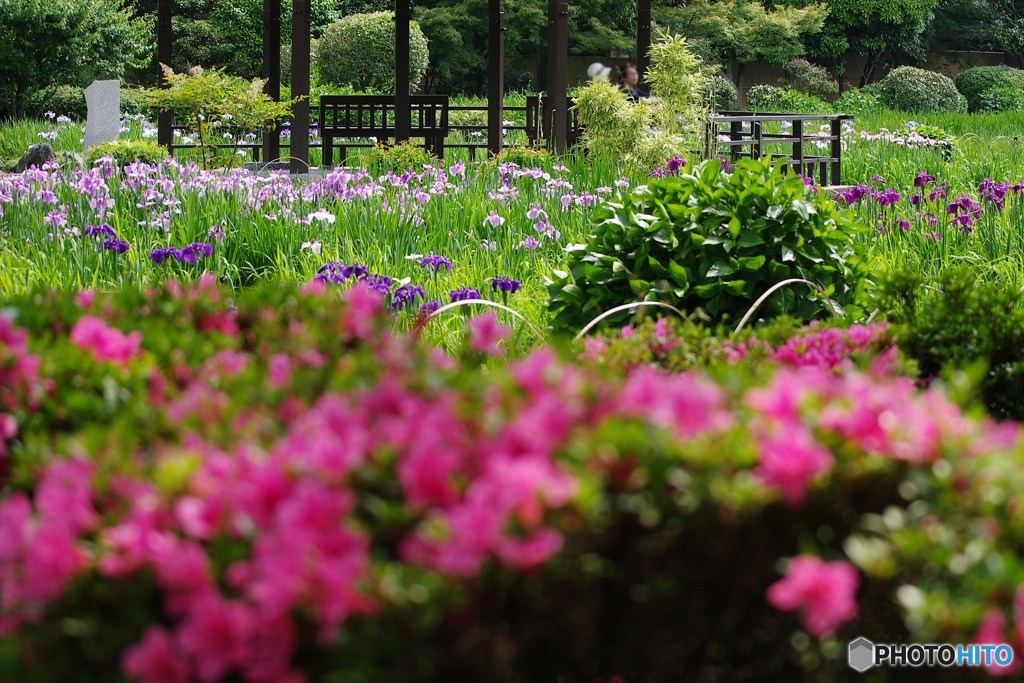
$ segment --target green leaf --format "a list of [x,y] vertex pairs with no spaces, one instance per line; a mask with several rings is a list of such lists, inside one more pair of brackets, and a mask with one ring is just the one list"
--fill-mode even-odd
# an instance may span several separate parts
[[757,256],[749,257],[740,257],[738,261],[740,269],[744,270],[755,271],[761,269],[764,265],[766,261],[766,257],[762,254]]
[[745,232],[738,239],[737,244],[740,248],[751,247],[764,244],[764,240],[757,233],[751,232]]
[[726,261],[719,261],[713,264],[712,264],[707,273],[707,277],[721,277],[732,274],[734,272],[734,268]]

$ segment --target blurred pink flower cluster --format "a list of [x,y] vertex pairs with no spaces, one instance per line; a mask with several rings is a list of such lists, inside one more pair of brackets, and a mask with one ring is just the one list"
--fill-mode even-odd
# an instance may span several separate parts
[[46,384],[40,382],[39,375],[40,361],[39,357],[28,353],[28,335],[26,331],[15,327],[8,317],[0,315],[0,462],[7,456],[7,441],[17,435],[18,428],[17,421],[12,412],[24,403],[30,407],[40,398]]
[[142,336],[137,330],[127,334],[116,328],[108,326],[102,319],[89,315],[85,315],[80,318],[71,330],[70,339],[79,348],[90,351],[97,360],[108,361],[122,365],[127,365],[130,359],[139,355]]
[[784,578],[769,587],[767,594],[768,603],[782,611],[800,611],[803,622],[809,633],[818,636],[834,631],[841,624],[857,615],[856,593],[859,583],[858,573],[853,565],[846,561],[823,562],[820,558],[810,555],[798,555],[790,561]]

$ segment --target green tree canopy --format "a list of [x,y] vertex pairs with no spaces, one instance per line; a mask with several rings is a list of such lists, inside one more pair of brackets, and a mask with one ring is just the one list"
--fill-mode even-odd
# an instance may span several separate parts
[[147,27],[121,8],[117,0],[0,0],[0,111],[8,116],[23,116],[26,97],[31,93],[65,84],[84,86],[96,78],[119,78],[127,67],[140,65],[148,54],[149,40]]
[[780,6],[769,9],[756,0],[692,0],[685,5],[673,7],[657,7],[653,10],[654,18],[671,32],[685,35],[701,47],[704,59],[730,68],[736,64],[736,85],[742,90],[744,65],[758,60],[780,65],[806,53],[805,42],[820,33],[828,11],[823,4],[811,4],[801,7]]

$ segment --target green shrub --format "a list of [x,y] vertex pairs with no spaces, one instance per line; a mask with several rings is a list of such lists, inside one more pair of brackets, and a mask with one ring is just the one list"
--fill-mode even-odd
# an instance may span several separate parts
[[882,101],[891,108],[909,112],[966,112],[967,102],[952,80],[942,74],[913,67],[905,66],[894,69],[879,83],[879,91]]
[[874,113],[884,108],[876,89],[864,88],[857,88],[848,90],[842,94],[833,106],[838,113],[847,113],[856,115]]
[[145,139],[120,139],[114,141],[102,143],[89,149],[86,159],[86,164],[89,168],[99,159],[104,156],[110,156],[115,160],[120,168],[137,161],[141,161],[150,164],[156,164],[168,158],[168,151],[154,141]]
[[361,159],[366,168],[383,173],[390,171],[402,173],[408,170],[419,171],[424,164],[436,163],[437,159],[423,148],[409,141],[393,145],[387,144],[379,144],[364,152]]
[[838,93],[838,83],[833,79],[825,68],[811,63],[802,57],[790,61],[784,66],[785,76],[785,82],[798,91],[805,94],[819,97]]
[[956,87],[966,98],[969,112],[990,111],[1019,110],[1021,98],[1011,96],[1007,91],[1018,93],[1024,89],[1024,70],[1017,69],[1004,65],[975,67],[967,70],[958,75],[955,83]]
[[58,115],[63,115],[77,121],[85,121],[87,116],[87,109],[83,88],[72,85],[59,85],[54,88],[37,92],[26,100],[26,114],[33,117],[42,116],[46,111],[51,111]]
[[832,111],[831,105],[818,97],[807,95],[790,87],[778,87],[765,84],[752,86],[747,92],[746,111],[770,112],[803,113],[828,113]]
[[122,116],[132,116],[140,114],[149,114],[149,108],[147,91],[141,88],[127,87],[122,87],[120,94],[120,103]]
[[948,370],[964,368],[979,363],[987,363],[987,371],[981,383],[981,396],[989,410],[996,417],[1018,420],[1024,419],[1024,310],[1021,291],[979,281],[974,272],[967,270],[945,272],[935,283],[928,283],[917,273],[901,273],[890,276],[880,287],[880,308],[891,321],[898,324],[897,342],[901,350],[918,363],[922,379],[928,380]]
[[491,159],[496,165],[504,163],[513,163],[521,167],[546,167],[552,160],[551,154],[544,149],[525,146],[512,146],[504,149],[497,155],[493,156]]
[[735,85],[728,79],[719,74],[709,80],[711,91],[711,98],[715,111],[734,111],[738,106],[738,91]]
[[[719,160],[706,161],[688,175],[664,177],[637,188],[618,201],[608,202],[597,208],[595,229],[585,244],[569,245],[567,272],[557,272],[548,287],[555,329],[578,330],[603,311],[634,301],[662,301],[691,312],[700,307],[718,321],[736,322],[769,287],[788,278],[803,278],[823,287],[827,296],[856,316],[867,270],[864,254],[852,237],[861,230],[833,201],[806,185],[792,172],[783,173],[780,161],[740,160],[730,174]],[[756,314],[764,320],[785,313],[806,320],[829,314],[830,305],[802,283],[775,291]],[[625,321],[632,314],[626,310],[608,319],[609,324]]]
[[[337,85],[349,85],[361,91],[370,90],[383,93],[394,93],[395,57],[395,29],[394,12],[388,11],[351,15],[334,22],[325,29],[323,35],[313,45],[312,58],[319,71],[322,82]],[[428,66],[429,56],[427,41],[417,22],[410,23],[410,86],[412,91],[416,90]]]

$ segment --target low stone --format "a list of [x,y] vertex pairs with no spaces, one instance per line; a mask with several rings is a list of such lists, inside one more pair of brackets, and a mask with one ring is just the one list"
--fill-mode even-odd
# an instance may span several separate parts
[[37,143],[29,146],[25,154],[19,159],[15,168],[15,173],[20,173],[34,166],[41,169],[44,164],[57,160],[57,155],[49,143]]
[[288,161],[283,162],[273,161],[271,162],[244,162],[242,165],[243,169],[254,173],[267,172],[274,172],[289,171],[290,165]]

